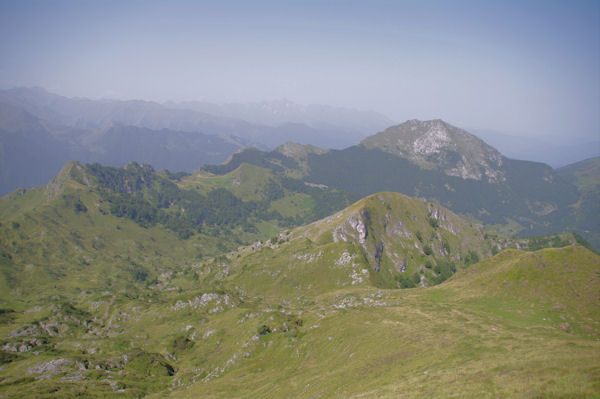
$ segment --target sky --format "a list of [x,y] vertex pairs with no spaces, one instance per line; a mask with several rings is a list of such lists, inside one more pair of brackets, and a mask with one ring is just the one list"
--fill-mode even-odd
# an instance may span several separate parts
[[0,88],[39,86],[57,94],[91,98],[140,99],[159,101],[255,102],[285,98],[300,104],[326,104],[381,112],[396,121],[441,118],[457,126],[495,130],[503,133],[536,137],[570,137],[576,140],[600,140],[600,1],[567,0],[441,1],[419,0],[311,1],[224,0],[218,1],[150,0],[120,1],[0,0]]

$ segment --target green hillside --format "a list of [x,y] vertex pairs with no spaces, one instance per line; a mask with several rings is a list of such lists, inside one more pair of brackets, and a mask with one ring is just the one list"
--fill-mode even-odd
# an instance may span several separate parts
[[575,215],[575,220],[573,223],[573,229],[581,232],[596,248],[600,248],[600,222],[599,218],[600,212],[600,157],[592,158],[570,165],[558,169],[557,172],[562,178],[577,186],[580,192],[579,199],[572,207]]
[[[425,121],[412,120],[387,129],[364,140],[361,144],[344,149],[327,151],[291,144],[269,152],[250,149],[234,154],[227,163],[217,166],[205,166],[203,170],[219,175],[231,172],[243,162],[270,169],[273,173],[348,192],[354,200],[382,191],[392,191],[438,203],[475,222],[484,224],[489,231],[525,237],[572,231],[576,231],[596,243],[595,234],[600,233],[598,214],[593,212],[599,194],[576,187],[575,181],[541,163],[508,159],[476,137],[441,120]],[[581,201],[584,211],[577,210]],[[590,171],[589,176],[596,176]]]
[[[161,277],[162,289],[151,300],[113,295],[78,297],[75,304],[40,304],[21,311],[3,311],[3,348],[24,348],[22,352],[5,351],[1,390],[14,397],[28,397],[34,389],[40,397],[79,395],[135,397],[157,391],[157,397],[322,397],[526,397],[594,397],[598,391],[598,369],[600,325],[598,303],[600,258],[578,245],[529,253],[510,250],[457,274],[452,280],[435,287],[404,290],[377,289],[369,285],[349,286],[320,293],[306,289],[300,301],[288,302],[283,291],[279,297],[245,294],[233,270],[220,289],[210,289],[201,276],[193,285],[186,281],[186,270]],[[531,269],[537,269],[540,259],[550,274],[526,273]],[[570,289],[590,297],[582,302],[573,301]],[[569,289],[560,288],[565,274],[570,275]],[[224,270],[218,261],[210,266]],[[205,273],[207,269],[197,268],[195,274]],[[567,259],[569,271],[561,272]],[[323,277],[313,274],[313,283]]]
[[556,311],[558,319],[574,324],[567,329],[577,328],[581,334],[597,330],[600,325],[600,309],[598,305],[600,298],[598,287],[600,280],[598,269],[600,265],[598,257],[579,246],[570,246],[562,248],[548,248],[533,252],[527,252],[516,250],[507,250],[496,256],[481,262],[450,281],[445,286],[455,288],[465,300],[503,298],[507,300],[519,299],[552,306],[548,310]]
[[582,191],[597,190],[600,185],[600,157],[595,157],[557,169],[557,173],[566,180],[574,184]]
[[[548,251],[544,250],[527,255],[517,251],[507,251],[481,265],[475,265],[467,272],[460,272],[450,281],[436,287],[407,290],[381,290],[369,288],[347,288],[319,296],[314,303],[301,307],[273,309],[253,324],[265,324],[271,331],[246,346],[240,345],[240,357],[232,356],[233,362],[225,363],[222,374],[202,380],[181,391],[172,392],[171,397],[374,397],[405,398],[438,397],[461,398],[530,397],[596,397],[600,388],[598,371],[600,350],[598,343],[600,327],[598,299],[600,258],[582,247],[576,246]],[[530,264],[531,258],[543,258],[546,268],[559,269],[566,258],[576,271],[572,288],[577,289],[583,284],[590,299],[572,308],[571,292],[553,288],[533,297],[529,292],[547,284],[556,287],[561,285],[552,279],[563,275],[559,272],[548,276],[540,274],[521,282],[521,289],[512,295],[477,287],[483,269],[494,268],[485,274],[489,281],[504,281],[505,273],[518,274],[521,270],[539,266]],[[239,328],[252,320],[245,317]],[[467,293],[463,287],[473,287]]]
[[[245,244],[269,240],[284,226],[292,226],[317,219],[338,209],[349,201],[344,193],[334,190],[311,187],[293,179],[274,176],[270,171],[245,164],[226,176],[209,176],[198,180],[198,175],[178,176],[155,172],[152,168],[132,163],[121,169],[106,167],[97,164],[85,165],[70,163],[45,187],[16,191],[0,199],[0,248],[3,264],[1,285],[6,288],[0,294],[5,299],[12,296],[9,287],[16,285],[29,292],[44,290],[60,293],[74,279],[82,282],[84,287],[98,289],[111,284],[124,285],[139,274],[145,277],[141,280],[149,285],[157,275],[156,269],[171,269],[226,252]],[[67,284],[62,282],[64,277],[69,277]]]
[[[599,256],[576,244],[574,235],[516,239],[487,234],[445,208],[396,193],[377,193],[309,225],[279,231],[280,218],[260,219],[276,209],[300,219],[316,217],[326,196],[343,194],[244,164],[225,175],[197,174],[179,177],[134,164],[121,169],[71,163],[46,187],[14,192],[0,199],[0,356],[0,394],[10,397],[262,397],[403,397],[592,396],[598,392],[599,325]],[[168,222],[190,220],[188,214],[202,217],[205,222],[187,238]],[[251,215],[242,221],[212,222],[210,217],[228,218],[233,210]],[[265,195],[276,184],[283,194]],[[210,201],[216,190],[221,201]],[[272,229],[261,233],[266,223]]]

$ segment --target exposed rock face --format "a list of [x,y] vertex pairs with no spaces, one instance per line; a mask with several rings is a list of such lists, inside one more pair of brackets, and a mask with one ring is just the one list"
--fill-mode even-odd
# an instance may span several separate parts
[[366,242],[367,232],[367,228],[361,214],[357,213],[351,216],[347,219],[345,223],[341,224],[334,229],[333,234],[333,238],[334,242],[343,241],[351,241],[356,240],[360,245],[364,245]]
[[[441,152],[441,150],[450,145],[452,141],[447,131],[441,123],[436,123],[428,129],[426,133],[416,139],[412,144],[412,149],[414,154],[422,156],[425,156]],[[404,143],[400,139],[398,143]],[[412,130],[417,127],[414,125]]]
[[[195,297],[193,300],[188,300],[187,302],[177,301],[171,308],[175,311],[181,310],[189,307],[196,310],[203,309],[207,309],[209,313],[215,313],[223,311],[225,307],[235,307],[236,305],[235,301],[228,294],[205,293],[200,296]],[[206,308],[211,305],[210,309]]]
[[408,159],[427,169],[439,169],[448,175],[468,179],[480,180],[486,179],[491,183],[498,183],[506,180],[502,169],[503,157],[499,152],[476,137],[463,130],[448,124],[439,119],[427,121],[410,120],[402,124],[389,128],[378,134],[367,138],[361,144],[368,148],[376,148]]
[[[332,234],[334,242],[344,241],[345,242],[354,242],[359,244],[367,254],[370,252],[369,246],[367,243],[367,238],[369,234],[369,224],[371,223],[370,216],[366,209],[362,209],[361,211],[354,213],[333,230]],[[377,273],[380,269],[381,259],[383,252],[383,244],[381,241],[372,254],[373,268]]]
[[56,374],[60,373],[66,368],[72,365],[73,361],[69,359],[54,359],[47,362],[37,364],[27,369],[25,372],[26,375],[36,374],[39,376],[35,379],[47,379],[51,377]]

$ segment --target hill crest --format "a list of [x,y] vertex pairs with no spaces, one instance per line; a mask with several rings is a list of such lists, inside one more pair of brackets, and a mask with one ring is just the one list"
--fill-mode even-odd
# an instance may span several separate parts
[[407,159],[427,169],[441,169],[446,175],[469,179],[480,180],[485,179],[491,183],[497,183],[505,181],[506,177],[501,169],[503,165],[503,156],[498,151],[475,136],[440,119],[425,121],[413,119],[387,129],[362,141],[361,145],[370,149],[376,148],[381,150]]

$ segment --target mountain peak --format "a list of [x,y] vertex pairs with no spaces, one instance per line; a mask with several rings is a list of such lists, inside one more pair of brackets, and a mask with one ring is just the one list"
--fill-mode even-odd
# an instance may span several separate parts
[[81,185],[91,187],[89,179],[85,172],[84,167],[78,162],[74,161],[70,161],[64,165],[60,172],[46,185],[45,192],[48,200],[55,198],[61,193],[63,192],[66,187]]
[[[443,259],[459,262],[472,251],[486,257],[490,255],[490,250],[483,233],[468,222],[447,209],[440,206],[393,192],[380,192],[364,198],[337,213],[306,226],[300,227],[292,232],[293,238],[307,238],[314,241],[317,245],[328,246],[329,250],[342,246],[347,253],[346,258],[355,256],[365,260],[371,269],[363,271],[366,276],[370,270],[370,282],[380,287],[393,287],[406,276],[412,276],[423,272],[423,265],[428,262],[441,264]],[[435,279],[432,275],[414,280],[414,284],[432,283]]]
[[407,159],[426,169],[441,169],[448,175],[468,179],[481,180],[485,178],[490,182],[494,183],[504,181],[505,177],[500,169],[503,162],[503,157],[498,151],[475,136],[440,119],[424,121],[413,119],[387,129],[362,141],[361,145],[368,148],[375,148]]

